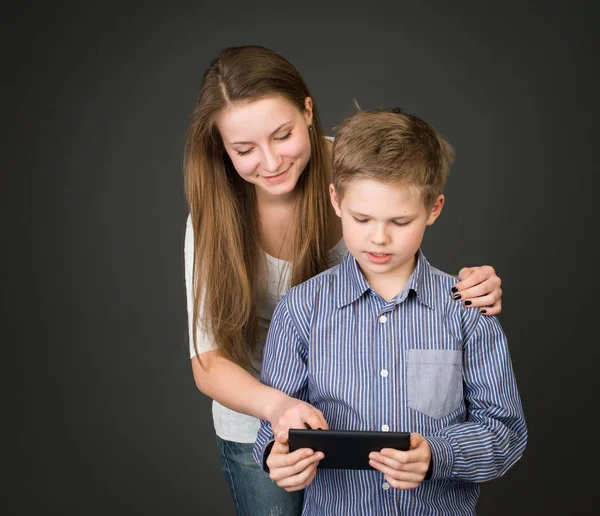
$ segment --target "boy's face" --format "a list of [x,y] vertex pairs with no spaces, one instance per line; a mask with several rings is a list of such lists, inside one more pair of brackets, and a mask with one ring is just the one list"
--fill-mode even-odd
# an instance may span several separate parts
[[367,281],[381,285],[381,281],[407,280],[414,268],[415,255],[421,244],[426,227],[434,223],[441,211],[444,201],[443,194],[438,197],[431,211],[427,210],[421,196],[416,190],[406,185],[398,185],[380,182],[370,179],[358,179],[347,185],[341,200],[331,184],[330,193],[333,206],[342,223],[344,240],[349,251],[356,259]]

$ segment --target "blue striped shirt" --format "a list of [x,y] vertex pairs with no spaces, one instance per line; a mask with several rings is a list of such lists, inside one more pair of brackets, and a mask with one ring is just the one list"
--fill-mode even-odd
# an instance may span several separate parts
[[[427,438],[432,454],[432,477],[413,490],[395,490],[385,480],[382,472],[368,471],[321,469],[305,492],[303,515],[363,515],[426,514],[445,515],[474,514],[479,492],[478,483],[501,476],[520,458],[526,445],[527,431],[505,336],[496,317],[482,316],[477,309],[469,309],[452,299],[451,288],[457,279],[432,267],[419,250],[416,266],[405,288],[388,302],[370,288],[352,255],[348,254],[341,264],[289,290],[277,305],[265,345],[261,381],[308,402],[323,412],[330,428],[344,430],[416,431]],[[263,420],[254,448],[254,457],[262,466],[266,447],[273,439],[271,425]]]

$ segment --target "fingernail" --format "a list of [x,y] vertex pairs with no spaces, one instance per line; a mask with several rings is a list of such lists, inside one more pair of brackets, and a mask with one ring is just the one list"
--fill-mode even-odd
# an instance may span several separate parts
[[467,306],[468,306],[472,304],[472,302],[468,300],[463,303]]
[[484,314],[488,312],[484,309],[481,309],[480,312]]
[[454,300],[458,300],[461,299],[461,294],[457,294],[453,296]]
[[451,290],[454,294],[456,292],[459,290],[455,287],[452,287]]

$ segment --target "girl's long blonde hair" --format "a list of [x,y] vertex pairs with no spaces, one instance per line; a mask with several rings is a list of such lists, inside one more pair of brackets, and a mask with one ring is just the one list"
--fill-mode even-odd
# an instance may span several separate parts
[[[185,190],[194,232],[194,249],[193,286],[194,292],[193,329],[200,325],[209,332],[223,355],[249,371],[255,370],[252,359],[255,355],[258,335],[256,305],[262,285],[263,265],[254,186],[240,178],[225,150],[216,122],[217,115],[229,105],[276,95],[284,97],[304,113],[306,97],[312,96],[298,71],[282,56],[266,48],[256,46],[228,47],[210,65],[205,73],[186,136],[184,159]],[[314,104],[311,137],[311,157],[296,186],[298,198],[292,248],[293,256],[290,274],[290,286],[297,285],[327,268],[329,244],[329,200],[327,192],[330,165],[317,108]],[[194,347],[199,353],[194,331]],[[203,317],[199,320],[201,302]]]

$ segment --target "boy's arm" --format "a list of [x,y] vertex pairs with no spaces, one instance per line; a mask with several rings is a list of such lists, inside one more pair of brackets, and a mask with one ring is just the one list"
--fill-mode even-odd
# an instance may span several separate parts
[[[280,390],[289,395],[308,402],[307,377],[307,347],[296,328],[288,307],[288,297],[286,293],[281,299],[274,312],[264,349],[261,376],[262,383]],[[266,470],[266,460],[274,440],[271,424],[263,419],[253,449],[254,458],[262,468]]]
[[516,382],[504,333],[496,317],[485,317],[477,315],[477,323],[467,340],[464,353],[464,398],[468,415],[465,423],[451,425],[427,437],[431,449],[433,466],[431,472],[431,479],[451,478],[474,482],[482,482],[502,476],[522,456],[527,440],[527,430]]

